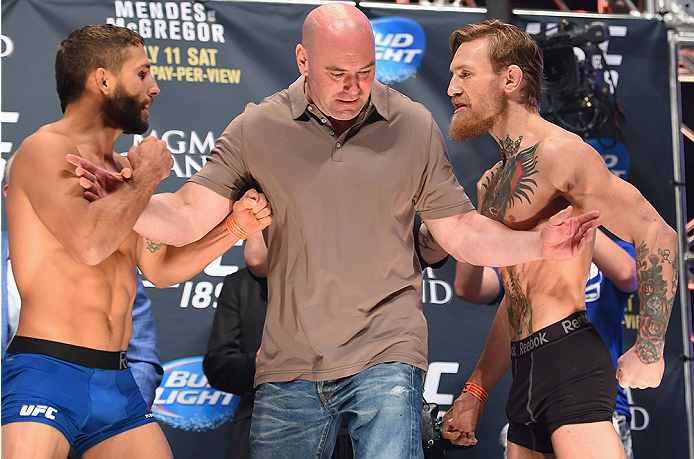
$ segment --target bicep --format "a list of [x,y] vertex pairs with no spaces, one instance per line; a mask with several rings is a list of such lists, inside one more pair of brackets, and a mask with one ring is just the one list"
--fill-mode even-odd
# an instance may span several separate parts
[[457,250],[453,249],[460,246],[460,239],[466,222],[472,214],[477,212],[473,210],[467,212],[449,217],[434,219],[428,219],[424,220],[427,228],[439,245],[448,253],[457,258]]
[[174,193],[159,193],[152,196],[145,210],[135,226],[135,231],[142,235],[173,245],[180,246],[193,242],[201,238],[221,222],[231,210],[232,201],[201,185],[192,182],[188,182]]
[[232,201],[226,198],[206,187],[192,182],[186,182],[175,194],[179,196],[183,203],[185,210],[189,215],[196,227],[203,235],[206,234],[227,216],[231,211]]
[[584,183],[565,193],[568,201],[581,211],[599,210],[601,219],[605,228],[623,240],[633,243],[637,231],[644,229],[651,223],[662,220],[653,207],[633,185],[610,173],[603,163],[604,168],[589,169],[585,171]]

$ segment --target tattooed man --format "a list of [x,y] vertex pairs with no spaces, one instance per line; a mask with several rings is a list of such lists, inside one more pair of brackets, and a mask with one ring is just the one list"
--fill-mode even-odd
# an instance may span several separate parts
[[511,364],[514,378],[507,403],[509,458],[619,458],[625,455],[611,422],[617,386],[644,388],[658,386],[664,370],[663,351],[665,333],[675,293],[677,276],[676,234],[634,187],[610,173],[600,155],[578,137],[544,120],[539,114],[543,54],[531,37],[515,27],[495,20],[473,24],[453,32],[450,39],[452,57],[449,93],[456,111],[449,126],[452,139],[465,140],[489,133],[497,139],[502,159],[483,175],[478,184],[479,212],[516,230],[538,230],[554,212],[571,204],[576,212],[599,210],[605,227],[620,238],[636,245],[638,292],[642,307],[639,334],[636,344],[620,358],[616,378],[609,351],[585,314],[584,291],[591,263],[590,250],[573,259],[558,262],[543,260],[499,268],[505,292],[480,359],[463,392],[444,417],[444,436],[458,444],[469,445],[477,443],[474,433],[487,394]]
[[[133,232],[133,227],[159,182],[168,175],[173,162],[164,142],[150,137],[129,151],[127,158],[113,153],[114,142],[121,132],[142,134],[148,129],[148,108],[160,90],[152,76],[142,37],[126,28],[104,25],[88,26],[71,33],[60,45],[55,63],[57,87],[64,115],[59,121],[42,127],[24,141],[15,155],[12,167],[12,186],[8,188],[7,209],[9,237],[14,273],[22,304],[17,332],[2,362],[2,457],[7,459],[33,457],[67,457],[71,445],[83,458],[171,458],[171,452],[161,429],[157,426],[134,380],[125,357],[132,326],[132,307],[136,292],[136,265],[155,285],[169,285],[192,277],[213,259],[231,247],[238,240],[221,225],[195,243],[185,247],[169,247],[147,240]],[[82,186],[73,166],[65,160],[67,154],[83,157],[105,168],[96,182],[103,185],[85,199]],[[234,204],[238,214],[246,214],[245,232],[253,232],[263,227],[248,201]],[[117,172],[126,166],[133,176],[124,183]],[[251,202],[264,206],[258,195]]]

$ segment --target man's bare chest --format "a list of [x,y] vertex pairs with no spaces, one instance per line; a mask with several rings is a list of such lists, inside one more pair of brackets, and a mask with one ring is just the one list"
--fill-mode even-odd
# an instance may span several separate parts
[[545,180],[541,162],[535,154],[536,145],[508,157],[501,163],[488,172],[482,184],[483,195],[480,210],[483,215],[503,223],[510,227],[518,229],[529,229],[535,227],[539,220],[546,220],[545,210],[556,207],[552,204],[557,197],[555,189]]

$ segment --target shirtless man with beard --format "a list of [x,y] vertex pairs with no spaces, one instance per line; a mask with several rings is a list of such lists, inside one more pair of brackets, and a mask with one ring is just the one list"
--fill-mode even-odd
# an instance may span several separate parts
[[624,458],[624,451],[611,422],[618,382],[624,387],[643,388],[659,386],[664,371],[663,350],[665,334],[677,285],[677,236],[634,186],[611,174],[600,155],[579,137],[541,118],[539,111],[542,76],[542,53],[534,39],[516,27],[496,20],[466,26],[451,34],[452,74],[448,92],[456,109],[449,128],[452,139],[466,140],[489,133],[498,141],[502,159],[484,174],[478,185],[479,212],[516,230],[535,230],[543,226],[551,215],[570,204],[576,213],[599,210],[605,228],[636,247],[638,291],[641,306],[639,334],[635,344],[619,360],[616,380],[609,351],[585,313],[584,292],[593,253],[587,250],[575,258],[563,261],[542,260],[498,268],[506,293],[493,322],[485,348],[464,390],[444,417],[443,435],[454,443],[469,446],[477,443],[474,433],[487,394],[511,365],[514,375],[507,405],[509,458]]
[[[17,333],[2,363],[2,458],[66,458],[71,444],[82,458],[171,458],[171,452],[165,438],[144,401],[127,364],[126,353],[132,325],[131,311],[136,291],[136,266],[158,287],[173,284],[190,278],[239,240],[221,224],[204,237],[185,247],[166,247],[138,236],[132,229],[159,182],[168,175],[173,161],[165,143],[150,137],[129,151],[127,159],[113,152],[114,142],[121,132],[142,133],[148,129],[148,108],[159,89],[151,73],[142,37],[129,29],[106,25],[85,27],[70,34],[60,45],[56,59],[56,83],[64,115],[58,122],[43,126],[24,141],[15,155],[7,198],[8,229],[15,279],[23,302]],[[263,196],[251,190],[233,205],[235,224],[247,233],[257,232],[271,222],[271,212]],[[81,183],[88,179],[65,160],[67,154],[87,159],[120,177],[122,168],[132,172],[130,180],[103,183],[105,192],[85,200]]]

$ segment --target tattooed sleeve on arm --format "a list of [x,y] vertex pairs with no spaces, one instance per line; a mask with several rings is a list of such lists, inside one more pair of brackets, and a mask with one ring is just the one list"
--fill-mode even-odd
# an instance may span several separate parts
[[[648,364],[658,361],[662,356],[665,334],[669,319],[677,283],[677,259],[672,259],[670,250],[657,249],[657,254],[651,252],[646,244],[642,243],[636,250],[636,259],[638,286],[638,293],[640,304],[640,310],[639,333],[636,345],[637,355],[643,363]],[[670,266],[673,272],[670,288],[668,288],[668,281],[664,279],[663,266]]]

